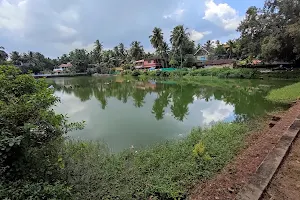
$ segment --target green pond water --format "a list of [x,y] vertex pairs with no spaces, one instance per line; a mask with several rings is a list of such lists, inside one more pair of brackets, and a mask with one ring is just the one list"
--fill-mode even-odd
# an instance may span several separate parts
[[56,96],[60,97],[61,101],[54,109],[59,113],[66,114],[70,117],[70,121],[86,121],[85,129],[69,133],[70,138],[77,138],[89,140],[101,140],[108,144],[109,148],[115,152],[131,147],[140,148],[156,143],[174,139],[179,139],[186,136],[194,126],[206,127],[220,121],[231,122],[236,120],[241,121],[250,119],[254,117],[262,115],[273,110],[279,106],[263,99],[272,88],[277,88],[289,84],[288,82],[278,81],[246,80],[226,80],[205,78],[196,84],[177,83],[173,81],[150,81],[126,80],[121,77],[106,78],[86,77],[75,77],[73,78],[62,78],[48,79],[49,83],[54,86]]

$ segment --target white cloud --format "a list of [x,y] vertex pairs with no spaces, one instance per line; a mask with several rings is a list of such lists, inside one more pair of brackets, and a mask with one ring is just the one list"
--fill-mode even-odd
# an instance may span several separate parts
[[205,109],[202,110],[203,116],[204,117],[203,124],[210,124],[213,122],[217,122],[225,120],[228,117],[233,113],[234,113],[234,106],[229,104],[227,104],[224,102],[220,102],[214,107],[209,107]]
[[89,52],[91,52],[92,51],[94,47],[94,43],[89,44],[85,45],[84,44],[82,41],[75,41],[71,43],[56,43],[54,44],[55,46],[59,51],[67,53],[75,49],[84,49],[88,51]]
[[[191,38],[196,41],[203,39],[203,35],[208,35],[208,32],[198,32],[203,29],[211,31],[210,38],[216,38],[225,37],[231,34],[227,30],[237,26],[234,19],[238,12],[231,11],[231,17],[224,17],[219,19],[226,14],[220,14],[218,9],[215,14],[207,10],[205,20],[201,17],[204,13],[205,1],[210,9],[219,8],[221,4],[216,4],[211,1],[206,1],[192,0],[188,1],[180,0],[138,0],[125,1],[113,0],[90,0],[88,1],[76,0],[0,0],[0,37],[1,45],[5,47],[8,51],[16,50],[21,52],[32,51],[38,51],[50,57],[56,57],[73,49],[83,47],[88,49],[97,38],[102,42],[105,48],[112,47],[122,42],[128,48],[131,42],[135,40],[140,41],[147,51],[152,51],[149,36],[154,27],[159,27],[163,30],[165,41],[169,41],[170,32],[177,24],[184,24],[186,28],[191,28]],[[218,19],[207,24],[206,21],[212,17],[216,17]],[[213,24],[217,22],[220,26]]]
[[19,31],[23,29],[24,29],[25,25],[26,15],[26,9],[27,1],[25,0],[18,2],[17,4],[13,4],[11,3],[7,0],[3,0],[1,1],[0,2],[0,30],[2,29],[6,29],[10,31]]
[[208,35],[212,33],[211,31],[199,32],[195,30],[191,30],[190,35],[190,39],[196,42],[200,40],[206,35]]
[[56,27],[62,37],[69,37],[75,35],[77,32],[75,29],[68,27],[64,25],[59,24],[57,25],[56,26]]
[[179,8],[178,7],[175,11],[170,14],[164,15],[163,18],[167,19],[171,19],[180,20],[182,17],[185,11],[185,9]]
[[226,30],[231,31],[235,31],[242,19],[241,15],[240,17],[237,11],[231,7],[226,3],[215,4],[214,0],[206,0],[205,3],[206,8],[205,12],[205,16],[202,18],[216,24],[222,27]]
[[80,16],[78,10],[80,9],[77,7],[73,7],[66,10],[63,10],[60,14],[61,17],[65,22],[70,23],[75,23],[79,21]]

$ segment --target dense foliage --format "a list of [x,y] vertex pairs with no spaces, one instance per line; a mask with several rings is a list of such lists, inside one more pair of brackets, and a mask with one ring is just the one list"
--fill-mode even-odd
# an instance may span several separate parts
[[251,7],[247,10],[245,19],[243,20],[238,29],[241,33],[241,37],[239,40],[243,57],[257,57],[268,61],[270,60],[299,61],[300,57],[300,25],[299,21],[300,13],[300,4],[298,0],[265,0],[265,6],[261,9],[255,7]]
[[12,199],[27,199],[31,197],[38,199],[43,196],[48,199],[55,198],[57,194],[62,194],[61,198],[69,195],[69,188],[60,183],[60,171],[59,154],[63,137],[66,132],[75,128],[81,128],[81,124],[68,124],[64,116],[55,114],[53,110],[49,109],[59,100],[53,94],[52,90],[47,88],[48,84],[43,80],[35,80],[31,75],[21,75],[20,70],[15,67],[7,66],[0,66],[0,129],[1,133],[0,138],[0,198],[8,197]]
[[3,50],[5,50],[4,47],[0,46],[0,64],[2,64],[5,60],[6,62],[7,57],[8,59],[8,54]]
[[225,68],[214,68],[198,69],[192,70],[184,69],[172,71],[150,71],[152,72],[144,71],[137,71],[139,70],[131,71],[124,71],[122,75],[128,75],[137,76],[139,77],[145,75],[149,77],[171,77],[176,78],[174,77],[193,76],[214,76],[220,78],[235,78],[256,79],[261,77],[262,75],[259,71],[250,69],[232,69],[228,67],[223,67]]

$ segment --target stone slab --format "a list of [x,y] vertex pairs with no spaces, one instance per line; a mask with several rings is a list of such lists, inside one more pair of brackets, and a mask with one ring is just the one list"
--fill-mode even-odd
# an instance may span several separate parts
[[273,149],[267,156],[258,168],[257,170],[250,180],[247,185],[245,185],[237,195],[236,200],[259,200],[272,179],[274,175],[283,161],[289,150],[293,142],[297,136],[300,131],[300,114],[294,121],[293,123],[283,135],[279,141]]

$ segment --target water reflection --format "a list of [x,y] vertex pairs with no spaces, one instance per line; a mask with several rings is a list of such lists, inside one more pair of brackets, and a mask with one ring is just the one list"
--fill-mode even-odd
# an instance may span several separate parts
[[120,77],[114,78],[104,78],[79,77],[75,78],[62,78],[49,80],[56,90],[56,95],[61,98],[61,103],[55,108],[57,112],[69,114],[71,120],[78,121],[85,120],[87,124],[84,130],[71,133],[70,136],[96,140],[105,140],[114,151],[119,151],[132,145],[136,147],[141,147],[166,140],[172,139],[186,135],[193,127],[209,125],[219,121],[225,121],[244,120],[264,113],[273,110],[276,105],[266,101],[264,97],[270,89],[270,87],[277,87],[260,81],[233,81],[225,80],[221,82],[211,81],[206,81],[200,84],[195,85],[191,84],[178,84],[168,81],[163,82],[147,81],[128,81]]
[[204,113],[207,118],[217,119],[216,113],[221,116],[224,111],[222,107],[230,106],[235,109],[230,111],[243,118],[258,115],[274,108],[274,104],[267,102],[264,97],[271,87],[264,85],[260,87],[259,82],[251,81],[236,82],[231,81],[231,84],[224,85],[224,87],[215,87],[207,85],[202,86],[187,84],[175,84],[167,82],[143,81],[127,81],[121,77],[113,78],[95,78],[81,77],[79,78],[68,78],[56,79],[51,81],[57,91],[63,92],[68,94],[72,94],[83,102],[90,100],[93,96],[99,101],[103,110],[107,107],[110,98],[115,98],[124,103],[127,103],[129,98],[133,98],[133,105],[138,108],[143,108],[147,94],[154,94],[155,98],[151,111],[157,120],[163,119],[166,114],[166,110],[169,105],[173,117],[179,121],[183,121],[189,113],[189,106],[198,100],[209,102],[209,101],[216,100],[222,101],[223,103],[215,106],[212,110]]

